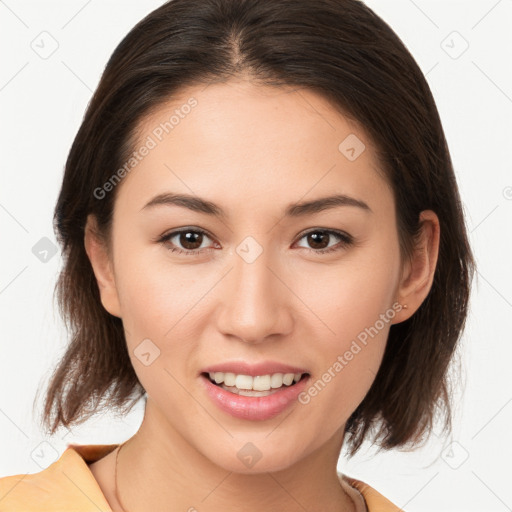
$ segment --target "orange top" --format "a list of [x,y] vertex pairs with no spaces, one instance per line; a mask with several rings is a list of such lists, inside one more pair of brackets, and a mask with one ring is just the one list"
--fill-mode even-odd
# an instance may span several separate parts
[[[103,445],[77,445],[69,444],[59,459],[45,469],[37,473],[16,475],[0,478],[0,512],[39,512],[43,511],[82,512],[113,512],[110,507],[97,482],[88,466],[89,463],[95,462],[115,449],[119,444]],[[340,483],[345,482],[360,492],[364,498],[368,512],[404,512],[371,487],[363,482],[339,473]]]

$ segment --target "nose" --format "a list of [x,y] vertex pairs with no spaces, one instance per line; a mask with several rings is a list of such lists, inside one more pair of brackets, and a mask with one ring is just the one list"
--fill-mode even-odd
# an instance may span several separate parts
[[249,262],[235,253],[233,258],[234,264],[232,269],[226,277],[221,294],[221,311],[218,318],[218,328],[226,336],[233,337],[245,342],[254,344],[277,339],[290,333],[293,325],[292,302],[293,294],[286,285],[286,275],[279,270],[279,265],[271,261],[267,252],[263,251],[254,261]]

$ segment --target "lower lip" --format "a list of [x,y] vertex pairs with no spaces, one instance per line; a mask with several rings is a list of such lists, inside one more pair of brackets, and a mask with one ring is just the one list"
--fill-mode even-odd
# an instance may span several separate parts
[[309,375],[293,385],[288,387],[283,387],[278,391],[267,396],[259,397],[248,397],[235,394],[225,390],[221,387],[212,383],[206,376],[202,375],[199,377],[204,384],[207,393],[213,402],[223,411],[237,418],[249,420],[266,420],[277,416],[290,406],[293,402],[297,400],[298,395],[304,390],[309,379]]

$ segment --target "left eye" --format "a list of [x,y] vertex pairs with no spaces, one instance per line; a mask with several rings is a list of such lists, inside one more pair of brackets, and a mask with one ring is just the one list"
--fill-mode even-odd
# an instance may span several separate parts
[[[322,245],[313,249],[305,248],[316,253],[320,253],[321,254],[330,252],[340,250],[349,246],[353,243],[353,237],[347,233],[330,230],[316,229],[302,235],[301,239],[307,237],[309,243],[313,243],[313,245]],[[334,236],[342,241],[334,246],[323,247],[325,241]]]
[[[172,232],[161,237],[158,242],[165,244],[171,252],[175,252],[179,254],[193,255],[197,255],[201,254],[205,251],[212,250],[212,247],[202,247],[205,238],[211,238],[205,231],[197,229],[186,229]],[[353,243],[353,237],[347,233],[323,229],[315,229],[304,234],[298,239],[300,240],[307,237],[308,243],[316,245],[314,248],[302,247],[317,254],[321,254],[334,251],[340,250],[347,247]],[[334,246],[324,247],[324,242],[334,236],[342,241]],[[176,247],[177,243],[181,244],[182,248]],[[176,242],[171,241],[176,238]]]

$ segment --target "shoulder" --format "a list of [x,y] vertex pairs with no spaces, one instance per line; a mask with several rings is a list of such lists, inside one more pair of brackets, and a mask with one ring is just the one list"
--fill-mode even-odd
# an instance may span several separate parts
[[100,488],[87,464],[94,461],[113,450],[118,445],[69,445],[56,461],[45,469],[37,473],[13,475],[0,478],[0,512],[12,512],[67,511],[72,510],[78,512],[93,511],[112,512]]
[[364,499],[368,512],[405,512],[403,509],[395,505],[376,490],[365,482],[348,476],[338,472],[338,474],[340,481],[348,483],[352,487],[356,489],[360,492]]

